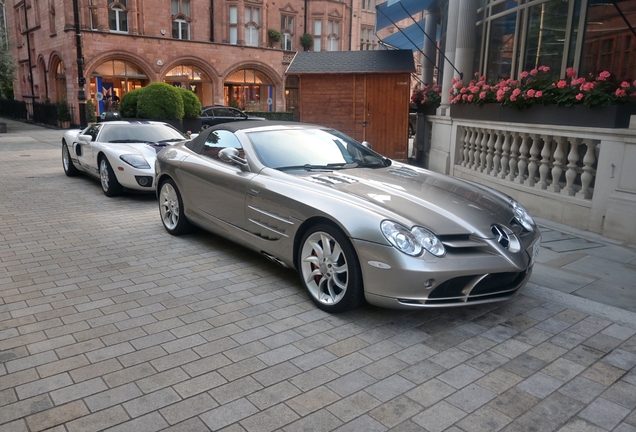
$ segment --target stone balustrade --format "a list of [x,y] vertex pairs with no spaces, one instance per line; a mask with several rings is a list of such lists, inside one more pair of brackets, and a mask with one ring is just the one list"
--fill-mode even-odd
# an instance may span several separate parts
[[456,164],[499,179],[559,194],[592,200],[594,182],[596,174],[596,148],[601,140],[565,135],[552,135],[544,133],[532,133],[486,127],[461,126],[457,131],[460,149]]

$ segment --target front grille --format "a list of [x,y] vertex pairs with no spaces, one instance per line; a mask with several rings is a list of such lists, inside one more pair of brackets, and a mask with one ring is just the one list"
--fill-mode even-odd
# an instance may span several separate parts
[[[469,297],[496,294],[504,291],[505,295],[509,295],[509,290],[514,288],[522,282],[527,273],[528,272],[515,272],[490,274],[483,278],[470,292]],[[435,299],[459,297],[463,301],[466,297],[461,291],[472,281],[482,275],[470,275],[458,277],[445,281],[433,290],[428,297],[430,299]]]

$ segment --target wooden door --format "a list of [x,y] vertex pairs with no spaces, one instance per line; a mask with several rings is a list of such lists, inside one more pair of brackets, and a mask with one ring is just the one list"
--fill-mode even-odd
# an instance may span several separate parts
[[383,155],[393,159],[407,161],[408,155],[408,127],[409,105],[409,74],[393,74],[391,75],[367,75],[365,85],[364,108],[364,119],[363,140],[371,143],[373,149]]

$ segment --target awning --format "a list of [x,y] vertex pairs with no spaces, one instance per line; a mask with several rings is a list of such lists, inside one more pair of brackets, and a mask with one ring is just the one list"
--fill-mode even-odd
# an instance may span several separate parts
[[391,48],[412,50],[413,51],[418,51],[423,49],[424,42],[425,38],[423,29],[425,24],[425,19],[419,20],[419,22],[397,32],[381,40],[380,39],[380,44],[385,45]]
[[436,0],[388,0],[388,1],[377,6],[376,7],[376,32],[381,29],[391,26],[398,22],[430,8],[431,6]]

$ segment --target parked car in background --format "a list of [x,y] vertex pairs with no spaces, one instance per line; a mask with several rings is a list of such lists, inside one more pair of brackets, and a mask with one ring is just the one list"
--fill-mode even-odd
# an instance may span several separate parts
[[210,107],[204,107],[200,117],[202,125],[200,130],[203,130],[215,125],[222,123],[251,120],[267,120],[262,117],[251,116],[244,112],[236,108],[224,106],[212,106]]
[[396,162],[380,155],[336,130],[320,126],[278,121],[223,123],[208,129],[192,140],[163,150],[157,156],[156,180],[161,222],[171,235],[186,233],[193,224],[253,249],[277,264],[296,269],[310,298],[321,310],[339,312],[356,307],[364,300],[378,306],[408,309],[473,305],[510,299],[524,286],[530,277],[539,249],[540,233],[532,218],[520,204],[504,194],[480,185]]
[[64,133],[62,141],[62,159],[64,172],[68,176],[74,176],[80,173],[85,173],[99,179],[105,195],[111,197],[121,194],[124,188],[147,192],[154,192],[154,166],[157,152],[170,144],[189,140],[186,136],[172,126],[165,123],[152,121],[120,121],[115,120],[92,125],[83,130],[77,129],[69,130]]

